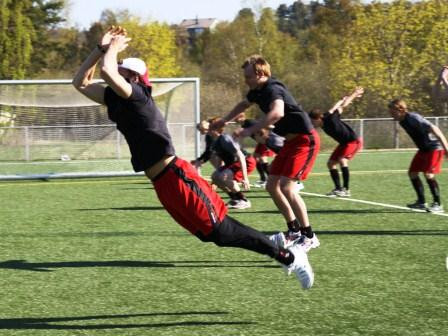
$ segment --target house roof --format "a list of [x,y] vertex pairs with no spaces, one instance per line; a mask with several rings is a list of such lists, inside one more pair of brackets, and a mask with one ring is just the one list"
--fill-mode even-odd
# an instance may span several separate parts
[[194,19],[185,19],[181,22],[179,26],[182,28],[187,29],[203,28],[207,28],[212,29],[215,24],[216,26],[217,20],[218,19],[212,18],[198,18]]

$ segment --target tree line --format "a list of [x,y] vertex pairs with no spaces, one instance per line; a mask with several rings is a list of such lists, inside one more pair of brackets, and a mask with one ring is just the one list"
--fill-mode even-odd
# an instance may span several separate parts
[[[154,21],[146,22],[126,10],[118,11],[105,10],[97,21],[86,30],[64,25],[64,14],[68,9],[64,0],[1,0],[0,15],[0,79],[43,79],[70,78],[110,25],[123,25],[133,40],[123,57],[130,56],[140,57],[147,62],[151,77],[201,77],[201,110],[204,117],[226,114],[247,90],[240,66],[247,56],[256,53],[265,56],[271,64],[273,75],[283,81],[306,110],[317,107],[325,109],[356,86],[366,87],[366,94],[347,111],[347,117],[367,118],[387,116],[386,104],[391,98],[400,97],[408,101],[411,108],[425,115],[447,115],[447,101],[436,78],[443,65],[448,64],[448,0],[373,2],[365,3],[358,0],[328,0],[307,2],[297,1],[290,5],[283,4],[276,8],[242,8],[233,21],[220,22],[213,30],[205,32],[191,40],[179,26]],[[259,111],[253,110],[251,114],[256,115]]]

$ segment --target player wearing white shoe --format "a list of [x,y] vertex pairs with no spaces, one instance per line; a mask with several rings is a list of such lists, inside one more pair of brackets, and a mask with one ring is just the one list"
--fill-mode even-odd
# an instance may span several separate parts
[[[251,203],[244,194],[239,185],[240,181],[244,190],[249,190],[250,186],[248,177],[255,168],[256,164],[255,159],[241,148],[238,142],[229,134],[223,133],[223,128],[217,129],[210,129],[208,133],[214,140],[212,147],[212,156],[218,157],[224,164],[217,168],[212,174],[212,182],[229,195],[230,200],[227,204],[229,208],[236,209],[245,209],[251,207]],[[209,123],[213,123],[217,118],[211,118]]]
[[[392,117],[399,122],[399,123],[408,134],[418,148],[418,150],[414,157],[408,170],[408,174],[417,196],[417,201],[407,206],[414,209],[425,209],[432,212],[443,212],[443,209],[440,198],[440,188],[434,176],[441,172],[441,168],[444,155],[448,157],[448,144],[446,139],[441,130],[419,114],[408,111],[406,103],[400,99],[394,99],[388,105],[389,111]],[[421,171],[424,175],[427,183],[433,197],[433,204],[427,208],[424,193],[424,187],[419,175]]]
[[[352,93],[344,97],[340,100],[327,112],[323,113],[318,109],[313,109],[309,114],[312,122],[315,127],[322,127],[323,131],[337,142],[338,146],[335,148],[327,162],[327,166],[329,170],[330,176],[334,184],[334,189],[326,196],[350,197],[351,195],[349,188],[350,173],[349,168],[349,162],[362,147],[362,139],[348,124],[341,120],[341,115],[346,107],[355,99],[362,96],[364,89],[358,86]],[[343,183],[341,186],[338,168],[338,166],[339,164],[342,175]]]
[[[117,61],[117,54],[126,49],[130,40],[126,35],[126,31],[120,27],[112,27],[103,36],[98,46],[94,48],[78,70],[72,83],[79,92],[98,104],[106,105],[109,118],[114,122],[125,137],[131,153],[131,163],[136,172],[143,171],[149,180],[151,180],[160,202],[177,223],[204,242],[211,242],[221,247],[237,247],[268,256],[278,261],[289,271],[294,272],[304,289],[309,289],[313,284],[314,276],[306,255],[303,250],[296,248],[287,249],[277,247],[262,233],[241,223],[227,215],[227,209],[223,201],[211,187],[209,183],[199,176],[196,170],[190,163],[175,156],[175,150],[164,118],[153,99],[151,86],[146,75],[147,69],[143,60],[135,58],[126,59],[119,65]],[[93,79],[97,62],[101,62],[101,75],[108,86],[103,86]]]
[[258,105],[264,114],[253,126],[235,131],[238,136],[242,138],[252,135],[264,128],[274,127],[273,132],[285,138],[284,145],[270,165],[269,174],[266,188],[277,207],[285,219],[288,229],[288,233],[300,232],[309,238],[315,237],[309,221],[306,205],[300,194],[296,192],[296,182],[305,180],[312,169],[320,147],[320,138],[313,126],[308,115],[296,101],[283,83],[272,77],[269,63],[261,55],[253,55],[248,57],[242,66],[246,84],[249,88],[246,98],[241,101],[223,118],[210,125],[211,128],[223,127],[226,123],[233,120],[254,104]]

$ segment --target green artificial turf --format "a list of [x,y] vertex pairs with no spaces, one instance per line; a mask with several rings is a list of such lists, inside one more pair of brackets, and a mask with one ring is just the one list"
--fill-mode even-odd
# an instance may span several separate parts
[[[228,335],[388,335],[446,335],[448,328],[448,272],[445,265],[448,252],[448,217],[371,204],[366,204],[303,194],[312,224],[321,242],[321,247],[309,252],[309,258],[316,274],[314,288],[304,292],[294,276],[287,277],[279,265],[267,258],[245,250],[219,247],[199,241],[174,222],[158,202],[151,184],[142,178],[95,179],[7,182],[0,183],[0,232],[1,236],[0,283],[1,304],[0,317],[0,335],[58,335],[199,335],[203,336]],[[416,199],[405,172],[413,153],[376,153],[358,154],[351,164],[352,175],[351,182],[352,198],[400,206]],[[265,190],[252,188],[247,194],[252,203],[252,209],[230,211],[231,216],[267,234],[285,229],[284,221]],[[321,155],[310,178],[305,183],[305,193],[324,194],[333,188],[325,166],[328,155]],[[438,178],[443,200],[448,207],[448,175],[445,170]],[[210,173],[210,167],[203,167],[204,174]],[[250,180],[258,179],[255,171]]]

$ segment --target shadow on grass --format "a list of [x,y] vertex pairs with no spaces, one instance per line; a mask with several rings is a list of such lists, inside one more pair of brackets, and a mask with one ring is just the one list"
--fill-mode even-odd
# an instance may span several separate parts
[[[433,230],[427,229],[429,230],[341,230],[335,231],[337,230],[314,231],[318,236],[323,235],[361,235],[384,236],[444,236],[448,236],[448,230]],[[278,231],[264,231],[263,234],[270,235],[278,233]]]
[[124,207],[104,208],[100,208],[80,209],[76,209],[79,211],[98,211],[111,210],[130,211],[143,211],[141,210],[148,211],[161,211],[161,210],[165,211],[165,208],[162,206],[136,206],[132,207]]
[[280,267],[269,260],[251,261],[212,261],[208,260],[200,261],[133,261],[126,260],[114,261],[79,261],[57,262],[39,262],[35,263],[24,260],[7,260],[9,261],[0,262],[0,269],[5,269],[20,270],[42,272],[53,272],[53,269],[62,268],[83,268],[106,267],[120,267],[143,268],[221,268],[246,268],[250,267],[267,268],[276,268]]
[[[40,329],[57,330],[81,330],[120,329],[143,328],[165,328],[174,327],[193,326],[234,325],[242,325],[255,324],[255,322],[245,321],[210,321],[210,315],[225,315],[229,313],[225,312],[183,312],[165,313],[134,314],[118,315],[79,316],[81,317],[60,317],[38,318],[24,318],[0,319],[0,329],[32,329],[36,330]],[[190,315],[195,316],[199,316],[204,315],[205,321],[198,320],[160,323],[122,323],[116,324],[110,323],[88,324],[61,324],[61,322],[92,321],[110,319],[127,319],[135,317],[181,316],[183,318]]]

